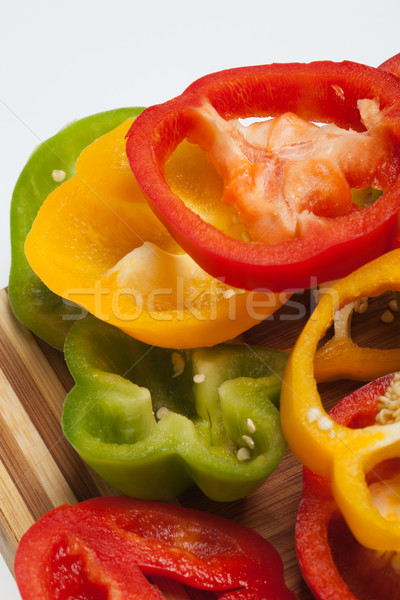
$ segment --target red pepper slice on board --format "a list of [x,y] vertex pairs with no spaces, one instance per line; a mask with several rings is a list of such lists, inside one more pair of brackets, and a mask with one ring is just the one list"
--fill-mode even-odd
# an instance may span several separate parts
[[[303,471],[303,494],[297,515],[296,528],[296,550],[301,571],[316,600],[374,600],[381,598],[387,600],[394,600],[399,597],[400,581],[400,570],[393,569],[391,562],[396,555],[394,552],[383,553],[368,549],[359,544],[349,530],[332,496],[329,481],[305,467]],[[389,375],[368,384],[354,392],[335,405],[329,414],[337,422],[350,428],[359,428],[373,424],[378,411],[378,400],[388,387],[393,376]],[[381,480],[388,479],[399,466],[399,461],[387,462],[374,468],[374,474],[369,476]]]
[[67,600],[73,598],[84,600],[105,600],[113,598],[135,600],[163,600],[163,594],[146,579],[145,575],[167,577],[196,588],[221,592],[218,597],[224,600],[294,600],[295,596],[284,585],[282,562],[276,550],[256,532],[233,522],[210,514],[166,504],[120,497],[103,497],[89,500],[73,506],[63,505],[44,515],[23,537],[17,551],[15,562],[15,575],[23,600]]
[[[205,76],[192,84],[177,98],[145,110],[135,121],[127,135],[127,154],[132,169],[152,208],[178,242],[204,270],[234,286],[247,289],[264,288],[274,291],[310,287],[316,280],[325,281],[339,278],[394,247],[398,227],[397,216],[400,206],[399,147],[400,135],[400,82],[386,71],[355,63],[318,62],[307,64],[277,64],[233,69]],[[301,119],[334,124],[329,131],[344,127],[351,136],[364,130],[366,139],[380,128],[385,130],[386,149],[376,165],[367,158],[367,173],[361,171],[357,155],[347,166],[342,164],[349,149],[332,165],[324,159],[308,161],[306,169],[299,168],[303,163],[293,160],[287,185],[301,201],[303,185],[307,199],[306,205],[300,208],[304,223],[290,222],[292,238],[283,239],[287,216],[282,206],[276,214],[273,206],[268,217],[274,214],[275,221],[259,239],[234,239],[202,218],[179,198],[169,186],[165,175],[167,161],[184,137],[200,144],[203,150],[210,152],[224,182],[224,200],[233,204],[239,215],[254,226],[239,197],[243,190],[251,195],[253,186],[258,194],[267,177],[260,167],[256,129],[249,151],[243,126],[233,124],[235,119],[281,115],[287,129],[281,131],[279,123],[274,126],[284,139],[290,128],[303,131],[306,145],[310,142],[308,130],[315,126]],[[360,210],[351,203],[350,188],[362,188],[372,184],[385,192],[374,204]],[[383,120],[366,127],[357,105],[360,101],[375,102]],[[267,239],[276,225],[281,229],[276,242]],[[317,198],[308,193],[315,184],[318,188]],[[229,136],[235,140],[233,146],[225,145],[224,140]],[[288,149],[302,146],[292,141]],[[300,227],[300,234],[292,233]],[[327,191],[322,189],[327,180]],[[352,154],[357,143],[350,148]]]

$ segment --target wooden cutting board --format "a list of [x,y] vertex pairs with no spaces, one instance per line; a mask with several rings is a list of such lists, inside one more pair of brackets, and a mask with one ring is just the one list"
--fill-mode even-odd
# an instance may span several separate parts
[[[0,550],[11,571],[15,552],[19,541],[26,530],[48,510],[65,502],[73,503],[98,495],[118,495],[84,464],[63,436],[60,424],[63,400],[74,383],[64,363],[62,354],[36,338],[15,319],[9,307],[6,289],[0,292]],[[301,467],[289,450],[282,463],[260,489],[246,499],[230,503],[218,503],[211,501],[194,487],[178,498],[180,504],[218,514],[255,529],[276,547],[283,559],[287,586],[297,593],[298,600],[310,600],[312,596],[304,582],[298,569],[294,547],[294,525],[302,488]],[[306,293],[292,297],[291,303],[245,335],[246,342],[282,349],[291,348],[309,313],[310,297]],[[400,347],[400,318],[398,312],[392,324],[383,324],[379,317],[387,306],[388,296],[372,301],[366,314],[354,318],[353,329],[355,338],[360,344],[378,347]],[[156,579],[156,582],[168,599],[180,600],[205,598],[201,592],[184,588],[177,584]],[[357,382],[341,382],[321,385],[321,391],[328,407],[358,386]]]

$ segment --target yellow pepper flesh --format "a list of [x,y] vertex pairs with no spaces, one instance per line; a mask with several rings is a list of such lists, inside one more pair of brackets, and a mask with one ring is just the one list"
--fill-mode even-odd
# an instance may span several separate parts
[[[47,198],[40,210],[26,241],[25,252],[32,269],[53,292],[79,305],[101,319],[115,325],[127,333],[149,344],[180,348],[212,345],[235,337],[278,309],[286,299],[286,295],[264,294],[233,289],[205,273],[176,243],[152,212],[130,169],[125,153],[125,135],[131,124],[129,120],[85,149],[76,163],[76,175],[58,188]],[[219,202],[222,190],[220,179],[199,149],[186,141],[171,158],[168,173],[169,183],[189,198],[198,211],[216,222],[221,218],[233,237],[241,237],[240,225],[234,220],[232,209]],[[218,212],[210,209],[218,203],[223,206]]]

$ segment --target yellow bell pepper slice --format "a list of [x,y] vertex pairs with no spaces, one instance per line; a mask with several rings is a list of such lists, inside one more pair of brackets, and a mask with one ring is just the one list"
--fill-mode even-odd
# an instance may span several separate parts
[[[26,256],[32,268],[49,289],[69,301],[74,302],[96,316],[146,343],[160,346],[182,348],[213,345],[235,337],[278,309],[289,296],[245,291],[232,288],[206,274],[176,243],[152,212],[130,169],[125,153],[125,136],[132,123],[132,118],[99,139],[83,151],[76,165],[76,174],[50,194],[40,209],[25,245]],[[231,208],[226,206],[216,211],[222,191],[221,181],[199,148],[184,141],[171,158],[167,171],[168,182],[191,202],[204,217],[217,224],[219,219],[230,228],[230,235],[240,238],[241,230]]]
[[377,379],[385,374],[400,370],[400,349],[378,349],[358,346],[351,338],[351,320],[355,303],[354,302],[342,308],[335,316],[334,324],[335,332],[333,337],[317,350],[314,361],[314,374],[317,381],[322,382],[332,381],[340,379],[348,379],[358,381],[369,381]]
[[364,546],[379,550],[389,550],[400,551],[400,522],[389,521],[382,516],[372,502],[364,475],[384,460],[400,456],[400,421],[383,425],[379,424],[355,430],[337,424],[326,414],[317,387],[314,366],[314,359],[318,343],[332,323],[337,311],[351,302],[366,296],[373,297],[389,290],[400,291],[400,250],[395,250],[360,268],[349,276],[337,282],[331,289],[331,293],[323,296],[299,337],[287,365],[281,397],[281,415],[282,429],[291,449],[300,461],[312,470],[331,480],[332,491],[336,501],[354,535]]

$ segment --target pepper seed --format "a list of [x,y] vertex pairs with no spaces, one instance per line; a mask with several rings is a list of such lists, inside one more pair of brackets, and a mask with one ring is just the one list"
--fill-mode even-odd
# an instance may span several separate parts
[[381,321],[387,324],[393,322],[395,317],[391,311],[387,309],[380,317]]
[[56,169],[52,171],[52,178],[56,183],[61,182],[65,179],[66,175],[65,171],[61,170],[56,170]]
[[249,433],[253,433],[256,431],[256,427],[254,423],[251,418],[247,418],[246,423],[247,431],[248,429]]
[[170,412],[168,408],[164,406],[163,406],[159,408],[156,415],[157,419],[160,420],[164,417],[166,416],[166,414]]
[[247,449],[249,448],[242,447],[238,450],[237,455],[237,459],[241,462],[251,459],[251,455],[249,450]]
[[194,383],[198,383],[197,384],[201,383],[205,381],[205,374],[201,373],[197,373],[199,374],[195,374],[193,378]]

